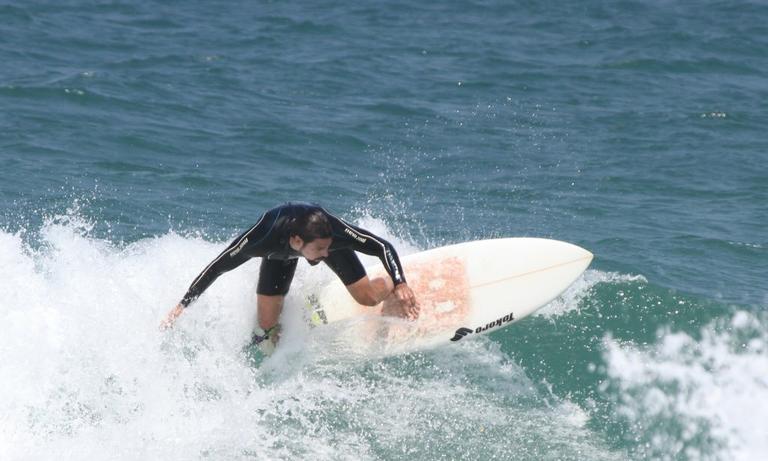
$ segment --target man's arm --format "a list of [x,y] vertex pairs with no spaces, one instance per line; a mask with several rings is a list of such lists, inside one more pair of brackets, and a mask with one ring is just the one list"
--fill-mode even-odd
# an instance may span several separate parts
[[247,238],[244,235],[234,241],[207,266],[194,280],[183,297],[179,304],[186,307],[196,299],[221,275],[236,268],[251,258],[245,255],[243,251],[237,251],[242,242],[247,242]]
[[220,254],[197,276],[188,289],[181,301],[169,312],[164,320],[161,324],[161,329],[166,329],[172,327],[175,320],[182,314],[184,309],[198,297],[222,274],[236,268],[241,265],[250,258],[239,252],[232,255],[236,250],[245,237],[245,234],[234,241]]
[[277,216],[270,216],[274,213],[266,212],[255,225],[232,241],[194,280],[181,300],[168,314],[161,325],[162,330],[172,326],[176,318],[181,315],[184,309],[196,299],[221,275],[238,267],[251,258],[255,248],[264,240],[272,228]]
[[408,315],[414,318],[418,317],[418,304],[412,290],[408,287],[400,260],[394,246],[384,239],[362,228],[350,224],[324,210],[331,221],[333,227],[346,241],[351,242],[352,249],[368,255],[379,257],[393,284],[393,292],[400,302],[406,306]]
[[404,272],[397,253],[393,245],[384,239],[366,230],[348,223],[332,215],[329,215],[331,219],[336,220],[334,227],[343,236],[345,240],[351,242],[353,250],[372,256],[377,256],[381,261],[395,286],[406,282]]

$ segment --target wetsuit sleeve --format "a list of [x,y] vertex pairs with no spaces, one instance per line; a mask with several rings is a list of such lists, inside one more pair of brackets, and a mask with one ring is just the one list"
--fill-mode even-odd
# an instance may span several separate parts
[[333,228],[338,235],[333,238],[340,237],[349,242],[352,249],[371,256],[377,256],[381,261],[392,280],[395,286],[406,282],[403,269],[396,251],[394,247],[387,241],[366,230],[348,223],[326,212]]
[[233,240],[226,249],[222,252],[197,276],[180,302],[182,306],[186,307],[197,298],[223,273],[230,271],[241,265],[251,258],[257,247],[258,242],[262,241],[272,228],[272,221],[266,213],[253,227]]

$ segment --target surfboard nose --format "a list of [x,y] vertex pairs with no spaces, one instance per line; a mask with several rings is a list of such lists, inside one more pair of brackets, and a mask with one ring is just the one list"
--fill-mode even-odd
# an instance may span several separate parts
[[572,246],[574,250],[574,254],[577,254],[579,258],[584,260],[584,268],[588,267],[594,259],[594,254],[588,250],[580,246],[573,244],[567,243]]
[[565,264],[574,266],[578,272],[583,272],[590,265],[594,258],[594,254],[588,250],[578,245],[567,242],[557,241],[562,247],[562,254],[567,256]]

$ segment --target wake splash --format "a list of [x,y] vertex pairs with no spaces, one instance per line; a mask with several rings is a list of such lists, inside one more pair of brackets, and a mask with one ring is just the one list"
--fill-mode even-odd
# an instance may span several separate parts
[[[540,391],[494,342],[484,338],[454,347],[379,360],[345,359],[326,354],[322,336],[307,330],[302,321],[303,296],[335,277],[329,270],[300,263],[286,306],[284,338],[276,354],[254,369],[242,352],[255,322],[255,285],[259,267],[256,259],[223,276],[183,314],[173,332],[159,332],[159,321],[178,301],[192,279],[219,252],[224,242],[211,243],[200,237],[187,237],[172,233],[122,246],[88,236],[92,225],[77,215],[53,218],[40,229],[33,247],[19,234],[0,232],[0,277],[7,282],[0,297],[1,349],[0,374],[0,460],[51,459],[181,459],[439,459],[470,451],[481,458],[541,459],[544,454],[561,453],[560,459],[572,459],[570,452],[592,459],[615,459],[588,427],[586,413],[576,405]],[[382,222],[366,217],[359,223],[393,242],[404,255],[419,249],[392,234]]]
[[533,314],[548,318],[560,316],[569,312],[578,311],[582,300],[592,295],[592,289],[601,284],[609,284],[618,285],[628,283],[647,283],[647,279],[640,275],[628,275],[611,272],[605,272],[592,269],[588,269],[563,293],[557,298]]
[[768,430],[765,425],[768,414],[768,336],[766,328],[768,317],[739,309],[729,318],[720,318],[706,325],[697,336],[663,329],[658,332],[659,343],[644,347],[618,341],[608,335],[604,340],[608,377],[600,390],[614,400],[618,414],[629,426],[636,443],[636,455],[644,459],[745,460],[761,459],[768,451]]
[[[0,232],[0,259],[11,262],[3,265],[3,279],[9,282],[0,303],[0,319],[6,327],[0,343],[4,359],[0,364],[0,391],[9,398],[2,401],[0,459],[45,459],[56,453],[67,459],[130,459],[188,454],[183,444],[165,443],[151,444],[152,440],[178,441],[191,422],[184,414],[196,409],[188,404],[187,396],[206,392],[218,379],[227,380],[229,390],[246,389],[251,381],[240,365],[227,361],[223,350],[236,348],[235,334],[245,327],[245,319],[221,326],[214,341],[200,336],[197,342],[208,345],[199,354],[195,368],[173,353],[174,338],[163,337],[157,329],[162,313],[176,303],[173,286],[183,286],[185,279],[215,246],[199,240],[172,235],[119,248],[105,241],[88,238],[89,224],[76,217],[51,220],[41,229],[38,249],[26,245],[20,236]],[[102,451],[105,445],[114,451],[108,455]],[[239,284],[236,279],[223,284]],[[211,365],[214,356],[220,362]],[[207,320],[218,317],[212,313]]]

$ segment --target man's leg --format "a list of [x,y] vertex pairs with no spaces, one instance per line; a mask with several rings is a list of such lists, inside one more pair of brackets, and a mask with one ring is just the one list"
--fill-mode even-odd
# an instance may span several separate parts
[[257,291],[258,322],[260,327],[267,329],[273,327],[277,322],[282,309],[284,298],[288,292],[295,272],[298,260],[297,259],[285,260],[275,260],[263,259],[261,263]]
[[371,279],[366,275],[361,279],[346,286],[347,290],[359,304],[370,306],[374,306],[385,299],[393,291],[393,282],[387,277],[379,277]]
[[285,296],[288,291],[294,275],[297,264],[297,259],[284,261],[263,259],[261,264],[257,292],[257,309],[258,323],[253,339],[259,346],[265,354],[270,355],[279,338],[279,326],[278,322],[282,309]]
[[266,331],[276,326],[283,307],[284,295],[267,295],[257,294],[258,323],[259,327]]

